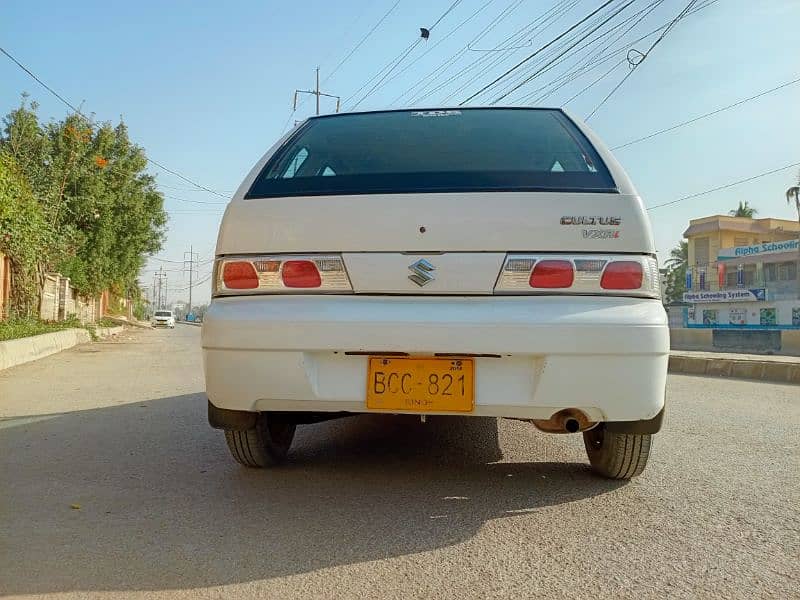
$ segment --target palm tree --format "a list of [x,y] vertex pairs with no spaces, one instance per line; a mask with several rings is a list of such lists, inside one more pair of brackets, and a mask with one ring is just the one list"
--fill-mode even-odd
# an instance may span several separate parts
[[665,262],[667,281],[664,299],[666,303],[680,302],[686,289],[686,274],[689,262],[688,255],[688,242],[682,239],[677,246],[671,249],[669,257]]
[[670,269],[674,269],[685,268],[688,264],[688,241],[684,240],[681,240],[678,245],[670,250],[670,258],[665,262],[665,266]]
[[736,209],[729,211],[729,216],[740,217],[753,218],[758,211],[754,208],[750,206],[748,201],[740,201],[738,206]]
[[[787,204],[791,205],[793,199],[798,215],[798,222],[800,222],[800,185],[796,185],[787,189],[786,194],[786,198]],[[798,184],[800,184],[800,174],[798,177]]]

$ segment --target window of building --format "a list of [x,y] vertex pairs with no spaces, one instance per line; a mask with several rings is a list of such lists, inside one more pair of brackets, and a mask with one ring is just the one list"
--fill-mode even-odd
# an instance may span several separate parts
[[709,238],[705,237],[700,238],[696,238],[694,242],[695,252],[695,264],[700,265],[707,265],[709,262]]
[[794,261],[785,261],[787,262],[775,263],[768,263],[764,264],[764,275],[765,281],[793,281],[797,279],[797,263]]

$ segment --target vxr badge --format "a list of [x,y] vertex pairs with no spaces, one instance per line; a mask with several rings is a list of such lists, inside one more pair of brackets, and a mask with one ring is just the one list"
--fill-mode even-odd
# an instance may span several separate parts
[[435,279],[435,277],[431,272],[435,270],[435,268],[430,262],[425,259],[420,259],[408,267],[411,272],[408,278],[419,286],[422,287],[426,285]]

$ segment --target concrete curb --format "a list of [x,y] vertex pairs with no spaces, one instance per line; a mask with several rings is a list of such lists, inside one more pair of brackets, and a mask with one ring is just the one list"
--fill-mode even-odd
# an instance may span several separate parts
[[780,383],[789,383],[800,384],[800,362],[777,362],[765,360],[739,360],[727,358],[698,357],[677,353],[672,353],[669,360],[669,369],[671,373],[750,379]]
[[[15,366],[43,358],[92,340],[88,330],[75,328],[55,332],[0,342],[0,371]],[[120,326],[109,328],[97,328],[96,332],[99,338],[106,337],[120,333],[125,328]]]

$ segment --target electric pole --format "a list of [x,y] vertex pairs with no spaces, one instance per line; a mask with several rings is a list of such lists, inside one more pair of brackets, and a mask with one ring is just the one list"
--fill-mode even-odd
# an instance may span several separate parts
[[195,266],[199,260],[199,254],[193,252],[193,246],[190,246],[190,250],[188,252],[184,252],[184,271],[187,267],[188,262],[189,278],[189,299],[188,303],[187,314],[192,313],[192,298],[193,276]]
[[302,93],[314,95],[316,98],[316,115],[320,115],[320,97],[323,96],[337,99],[336,108],[336,112],[338,113],[340,109],[340,97],[322,92],[320,91],[319,72],[320,70],[318,66],[316,69],[316,85],[315,90],[295,90],[293,107],[293,111],[297,109],[298,94]]
[[155,275],[154,290],[154,299],[156,295],[156,285],[157,287],[157,292],[156,309],[163,309],[167,299],[166,296],[166,286],[167,274],[163,270],[163,264]]

